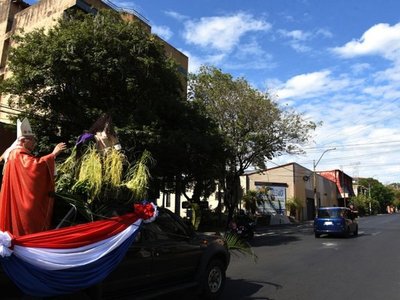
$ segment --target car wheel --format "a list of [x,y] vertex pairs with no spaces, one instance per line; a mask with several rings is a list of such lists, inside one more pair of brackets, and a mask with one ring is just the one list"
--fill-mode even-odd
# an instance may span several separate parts
[[84,294],[88,297],[86,298],[85,298],[79,295],[78,296],[76,299],[80,299],[84,300],[88,299],[93,300],[101,300],[103,295],[102,290],[102,285],[103,284],[99,283],[84,290]]
[[250,240],[254,238],[254,234],[253,230],[250,230],[248,234],[248,240]]
[[212,260],[208,265],[203,275],[201,285],[202,289],[201,293],[202,299],[217,299],[222,292],[225,284],[226,279],[225,268],[223,263],[219,260]]
[[316,233],[315,234],[315,238],[320,238],[320,234]]
[[356,226],[356,228],[354,232],[354,236],[358,236],[358,226]]
[[350,229],[351,228],[347,227],[344,233],[344,237],[347,238],[350,236]]

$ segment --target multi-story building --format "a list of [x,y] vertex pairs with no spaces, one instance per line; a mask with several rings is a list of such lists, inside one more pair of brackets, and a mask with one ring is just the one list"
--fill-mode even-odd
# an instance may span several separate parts
[[[12,76],[7,67],[7,59],[10,47],[13,47],[11,36],[21,30],[27,33],[38,28],[50,28],[56,24],[69,10],[80,10],[87,13],[95,13],[101,9],[112,9],[120,12],[128,20],[135,20],[139,22],[145,31],[151,32],[151,27],[148,21],[137,12],[131,9],[128,10],[119,8],[111,2],[107,0],[43,0],[37,1],[33,6],[21,0],[0,0],[0,81]],[[0,95],[0,154],[15,140],[15,131],[8,129],[6,125],[10,123],[9,115],[18,115],[18,109],[10,108],[8,104],[8,95]],[[168,43],[160,39],[164,44],[166,54],[173,58],[179,65],[179,71],[186,77],[188,70],[188,57]]]

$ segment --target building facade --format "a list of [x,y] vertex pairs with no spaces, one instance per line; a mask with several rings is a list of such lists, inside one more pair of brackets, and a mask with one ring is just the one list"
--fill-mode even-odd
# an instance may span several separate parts
[[337,187],[338,191],[338,206],[348,206],[350,199],[350,198],[355,196],[355,193],[353,189],[353,178],[346,174],[341,170],[335,169],[336,170],[318,172],[318,174],[327,179],[335,183]]
[[[248,172],[241,177],[241,186],[244,194],[249,191],[254,191],[261,190],[268,191],[268,201],[258,207],[260,213],[270,215],[276,216],[276,223],[289,222],[289,220],[279,216],[287,217],[290,213],[286,209],[287,202],[296,199],[301,205],[294,217],[300,221],[313,220],[317,206],[344,206],[343,195],[347,205],[349,197],[354,195],[352,187],[347,184],[351,181],[351,177],[339,170],[319,172],[314,172],[294,162],[265,170]],[[176,195],[172,193],[161,193],[157,200],[157,204],[174,210]],[[210,209],[214,209],[218,207],[222,198],[217,191],[206,200]],[[181,216],[186,216],[186,210],[182,205],[180,211]],[[346,185],[344,189],[342,183],[341,178],[345,178]],[[238,208],[243,208],[243,203],[239,203]],[[190,191],[187,193],[190,198]]]
[[[252,190],[257,190],[261,188],[267,188],[271,193],[271,198],[274,199],[272,203],[273,207],[278,213],[289,214],[286,210],[286,201],[295,199],[301,203],[301,207],[298,212],[296,218],[301,221],[314,219],[315,214],[315,210],[318,204],[321,206],[331,206],[338,205],[338,191],[336,183],[324,177],[317,173],[314,178],[314,172],[294,162],[279,166],[262,171],[256,171],[248,173],[242,177],[242,186],[245,192]],[[315,194],[314,191],[314,184],[315,186]]]
[[[79,10],[88,13],[95,13],[101,9],[111,9],[120,12],[125,19],[137,21],[142,25],[143,30],[151,33],[151,27],[148,21],[137,12],[131,9],[127,10],[119,8],[109,1],[105,0],[40,0],[32,6],[21,0],[0,0],[0,81],[12,76],[11,72],[8,70],[7,61],[9,50],[13,47],[12,36],[15,33],[22,32],[27,33],[39,28],[50,28],[56,24],[68,11],[75,10]],[[18,109],[9,107],[8,102],[9,95],[0,95],[0,154],[15,140],[15,134],[14,129],[7,126],[11,122],[9,117],[19,115]],[[159,37],[158,37],[165,47],[165,53],[176,61],[179,66],[179,71],[183,74],[182,78],[186,78],[188,71],[188,57]],[[186,80],[183,84],[186,84]]]

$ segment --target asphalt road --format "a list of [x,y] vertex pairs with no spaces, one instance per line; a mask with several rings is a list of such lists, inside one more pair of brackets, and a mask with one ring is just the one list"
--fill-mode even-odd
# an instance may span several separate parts
[[317,240],[314,236],[311,226],[293,226],[265,229],[257,233],[252,243],[253,249],[259,258],[256,264],[250,258],[242,256],[233,256],[227,274],[227,282],[221,300],[244,299],[304,300],[327,300],[348,299],[357,300],[382,299],[389,300],[400,299],[400,214],[392,214],[359,218],[359,233],[358,237],[342,238],[323,236]]
[[[311,223],[297,226],[293,225],[276,227],[259,228],[251,243],[258,258],[256,263],[247,256],[239,255],[233,255],[227,274],[227,282],[221,300],[337,300],[341,299],[346,300],[394,300],[400,299],[400,214],[365,217],[359,219],[359,233],[358,237],[342,238],[323,236],[317,240],[314,236]],[[173,299],[200,299],[189,290],[168,296]],[[0,298],[4,299],[4,293]]]

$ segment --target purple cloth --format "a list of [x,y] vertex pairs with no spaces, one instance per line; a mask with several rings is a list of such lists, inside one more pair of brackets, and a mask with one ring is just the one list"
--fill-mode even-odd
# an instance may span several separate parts
[[93,139],[94,135],[94,134],[89,133],[85,133],[81,135],[80,135],[77,140],[76,145],[79,145],[84,143],[89,140]]

